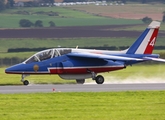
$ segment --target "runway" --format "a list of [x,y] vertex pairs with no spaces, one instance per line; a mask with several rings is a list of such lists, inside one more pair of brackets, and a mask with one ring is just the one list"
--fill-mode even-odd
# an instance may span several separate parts
[[132,91],[153,90],[165,90],[165,83],[143,83],[141,84],[104,84],[100,85],[94,84],[90,84],[80,85],[74,84],[56,85],[51,85],[53,84],[45,85],[35,85],[21,86],[0,86],[0,93],[5,94],[23,93],[41,93],[58,92],[99,92],[116,91]]

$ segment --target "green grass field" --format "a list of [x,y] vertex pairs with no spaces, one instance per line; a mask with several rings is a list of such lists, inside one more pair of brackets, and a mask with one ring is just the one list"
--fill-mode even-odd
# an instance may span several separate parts
[[[146,4],[148,5],[138,4],[128,4],[124,6],[99,6],[91,5],[77,6],[57,7],[40,7],[20,8],[8,9],[0,13],[0,28],[19,28],[19,20],[22,19],[28,19],[34,22],[37,20],[42,20],[43,22],[44,27],[48,27],[49,25],[49,21],[51,21],[55,22],[56,26],[81,26],[98,25],[127,24],[138,24],[143,22],[139,19],[134,19],[130,18],[124,19],[121,18],[117,19],[110,17],[104,17],[104,15],[113,14],[117,15],[124,14],[131,14],[133,13],[138,15],[140,13],[146,14],[146,16],[152,14],[158,14],[163,13],[164,9],[164,5],[160,4],[154,5]],[[60,15],[58,16],[50,16],[43,14],[35,14],[38,12],[44,12],[42,11],[47,12],[56,12]],[[19,11],[26,11],[30,14],[27,15],[23,14],[17,14],[15,13]]]
[[[112,83],[148,83],[165,82],[165,64],[161,64],[157,63],[158,64],[148,64],[137,65],[129,66],[125,69],[117,71],[115,71],[107,73],[101,73],[105,78],[105,82]],[[71,84],[76,83],[75,80],[65,80],[61,79],[58,75],[32,75],[26,78],[24,78],[29,80],[31,84],[66,84],[64,83]],[[0,68],[0,74],[1,78],[0,81],[0,85],[10,85],[14,84],[18,85],[22,85],[21,81],[20,83],[21,77],[21,75],[5,74],[5,68],[3,67],[4,68]],[[96,82],[91,79],[87,79],[86,82],[87,83],[91,83],[91,82],[95,83]]]
[[26,59],[30,57],[31,56],[37,52],[13,52],[9,53],[3,52],[4,53],[0,53],[0,58],[10,58],[17,57],[23,59],[25,59],[26,57]]
[[[142,23],[141,19],[146,16],[151,17],[153,17],[153,20],[157,20],[161,21],[161,15],[165,10],[164,4],[127,4],[123,6],[118,6],[112,5],[114,6],[110,6],[82,5],[69,6],[61,7],[30,7],[20,8],[8,9],[0,13],[0,28],[19,28],[19,20],[22,19],[28,19],[34,22],[37,20],[42,20],[43,22],[44,27],[48,27],[49,25],[49,21],[51,21],[55,22],[56,26],[82,26],[97,25],[101,25],[130,24],[137,24]],[[51,11],[59,14],[59,16],[51,16],[43,14],[37,14],[37,12],[51,12]],[[27,15],[22,12],[28,12],[28,15]],[[18,15],[18,11],[23,13]],[[134,17],[133,19],[132,15],[136,15],[135,19]],[[124,15],[128,17],[124,17],[121,15]]]
[[[61,39],[30,39],[26,38],[28,39],[1,39],[0,42],[0,51],[3,52],[8,52],[6,51],[10,48],[37,48],[42,47],[51,48],[55,48],[59,46],[64,47],[71,47],[75,48],[76,46],[83,47],[87,47],[102,46],[106,45],[111,46],[119,46],[117,45],[123,46],[121,45],[126,46],[130,45],[136,40],[133,38],[77,38],[69,39],[71,38]],[[160,44],[164,41],[163,40],[163,39],[159,41],[162,41]],[[126,42],[121,42],[124,41]],[[159,44],[158,42],[157,44]]]
[[[21,8],[9,9],[0,13],[0,28],[19,28],[19,21],[22,19],[28,19],[34,23],[37,20],[41,20],[43,21],[43,25],[44,27],[48,27],[49,25],[49,21],[53,21],[56,25],[57,26],[84,26],[99,25],[103,25],[122,24],[132,24],[143,23],[139,20],[123,19],[118,19],[102,17],[93,15],[79,11],[74,10],[66,8],[60,7],[33,7],[29,8]],[[59,14],[59,16],[50,16],[43,14],[36,14],[36,12],[43,12],[41,11],[47,12],[51,12],[49,11],[56,12]],[[16,14],[17,11],[28,11],[29,13],[29,15],[20,14]]]
[[165,116],[165,91],[143,91],[139,92],[135,91],[128,91],[126,92],[90,92],[86,93],[82,92],[74,93],[66,93],[58,92],[50,93],[16,94],[0,94],[0,115],[2,120],[21,120],[25,119],[28,120],[164,120]]

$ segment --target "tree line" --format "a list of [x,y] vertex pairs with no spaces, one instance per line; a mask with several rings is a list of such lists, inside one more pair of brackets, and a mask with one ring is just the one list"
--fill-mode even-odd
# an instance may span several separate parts
[[[40,20],[35,21],[35,23],[34,23],[27,19],[21,19],[19,22],[20,27],[43,27],[43,22]],[[54,22],[52,21],[49,22],[49,27],[55,27],[56,26]]]

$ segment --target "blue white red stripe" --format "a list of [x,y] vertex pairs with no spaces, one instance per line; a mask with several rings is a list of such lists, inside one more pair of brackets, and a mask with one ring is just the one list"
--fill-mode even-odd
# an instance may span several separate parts
[[128,50],[126,53],[127,54],[152,54],[152,50],[153,51],[156,40],[158,33],[160,25],[160,22],[153,21],[148,27],[135,42]]
[[91,71],[96,73],[105,72],[117,70],[125,68],[125,66],[123,65],[119,65],[121,66],[94,66],[90,67],[92,66],[74,67],[68,67],[60,68],[62,67],[57,68],[59,67],[54,67],[48,68],[49,72],[52,74],[82,74],[89,73]]

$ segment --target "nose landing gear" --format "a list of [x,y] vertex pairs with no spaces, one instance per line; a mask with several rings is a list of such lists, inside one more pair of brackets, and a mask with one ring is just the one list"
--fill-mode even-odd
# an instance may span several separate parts
[[25,76],[26,77],[31,75],[27,75],[23,74],[22,73],[21,82],[23,82],[24,85],[28,85],[29,83],[29,81],[28,80],[24,80]]

